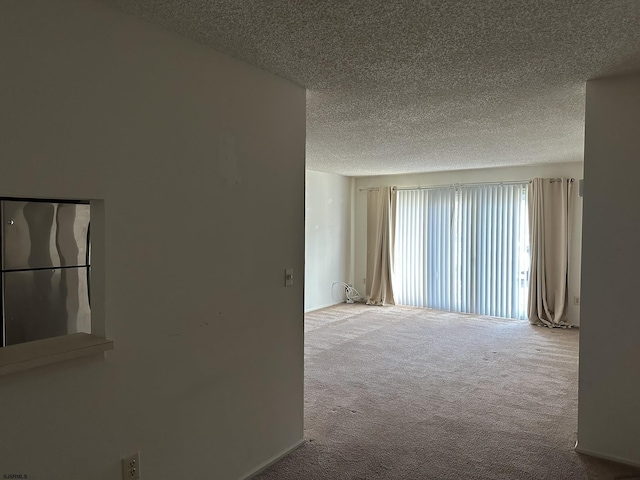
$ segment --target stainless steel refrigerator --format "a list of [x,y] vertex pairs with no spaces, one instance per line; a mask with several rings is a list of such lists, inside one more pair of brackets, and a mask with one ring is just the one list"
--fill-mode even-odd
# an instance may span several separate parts
[[2,253],[2,298],[1,302],[2,318],[2,347],[40,339],[81,332],[91,333],[90,308],[90,208],[88,204],[66,202],[30,201],[4,199],[0,201],[2,228],[0,240]]

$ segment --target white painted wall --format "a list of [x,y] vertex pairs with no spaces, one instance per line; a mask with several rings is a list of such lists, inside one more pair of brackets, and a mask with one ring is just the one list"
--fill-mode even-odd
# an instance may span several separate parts
[[595,80],[587,82],[585,150],[585,197],[582,275],[582,310],[580,346],[578,450],[640,466],[640,326],[638,304],[640,285],[638,270],[640,263],[640,189],[637,184],[640,174],[640,73],[632,76]]
[[463,183],[528,180],[535,177],[572,177],[576,179],[576,184],[574,190],[574,202],[575,210],[569,270],[569,293],[570,303],[568,313],[568,321],[575,325],[579,325],[580,319],[580,306],[573,305],[572,300],[574,296],[580,296],[580,269],[581,247],[582,213],[582,199],[578,197],[578,189],[577,180],[582,178],[583,166],[582,162],[569,162],[571,163],[548,164],[526,167],[501,168],[451,171],[422,174],[372,177],[364,177],[356,179],[355,222],[355,287],[364,293],[364,280],[366,272],[366,192],[360,192],[359,189],[375,186],[418,186],[445,185],[455,183]]
[[104,357],[73,361],[0,378],[0,474],[26,474],[30,480],[115,480],[121,478],[120,458],[140,449],[143,479],[237,479],[303,438],[303,282],[286,289],[283,283],[284,267],[293,267],[298,278],[303,278],[304,240],[305,90],[295,85],[161,29],[125,16],[91,0],[5,0],[0,5],[0,196],[104,199],[106,222],[105,255],[106,335],[115,341],[115,349]]
[[305,272],[305,311],[310,311],[336,304],[344,301],[344,288],[339,285],[332,285],[336,282],[353,283],[350,277],[351,243],[352,179],[343,176],[307,170],[306,179]]

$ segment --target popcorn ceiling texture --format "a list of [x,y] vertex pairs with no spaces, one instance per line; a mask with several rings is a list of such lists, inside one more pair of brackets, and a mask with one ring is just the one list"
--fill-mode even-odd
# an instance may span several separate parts
[[243,0],[103,0],[150,23],[156,23],[224,53],[246,61],[307,88],[307,168],[350,176],[359,176],[537,164],[582,160],[585,82],[589,79],[640,70],[640,0],[478,0],[452,1],[378,0],[374,1],[334,0],[321,1]]

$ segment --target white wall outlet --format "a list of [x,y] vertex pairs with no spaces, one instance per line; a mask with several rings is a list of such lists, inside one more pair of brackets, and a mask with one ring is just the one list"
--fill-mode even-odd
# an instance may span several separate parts
[[122,476],[123,480],[135,480],[140,479],[140,453],[136,451],[136,453],[126,458],[122,459]]
[[578,296],[574,296],[573,299],[573,304],[576,305],[580,305],[580,297]]
[[293,268],[288,268],[286,269],[285,270],[285,286],[293,286],[294,282],[294,272]]

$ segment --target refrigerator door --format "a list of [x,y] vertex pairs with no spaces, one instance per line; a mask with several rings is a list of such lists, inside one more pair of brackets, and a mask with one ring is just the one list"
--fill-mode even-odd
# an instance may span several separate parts
[[88,233],[90,214],[90,207],[86,204],[40,202],[31,202],[6,200],[2,202],[3,234],[2,242],[3,248],[3,270],[13,270],[43,268],[62,266],[83,266],[89,264],[88,251]]
[[79,332],[91,333],[90,309],[88,301],[87,267],[74,268],[52,269],[8,272],[3,273],[4,295],[5,345],[10,345]]

